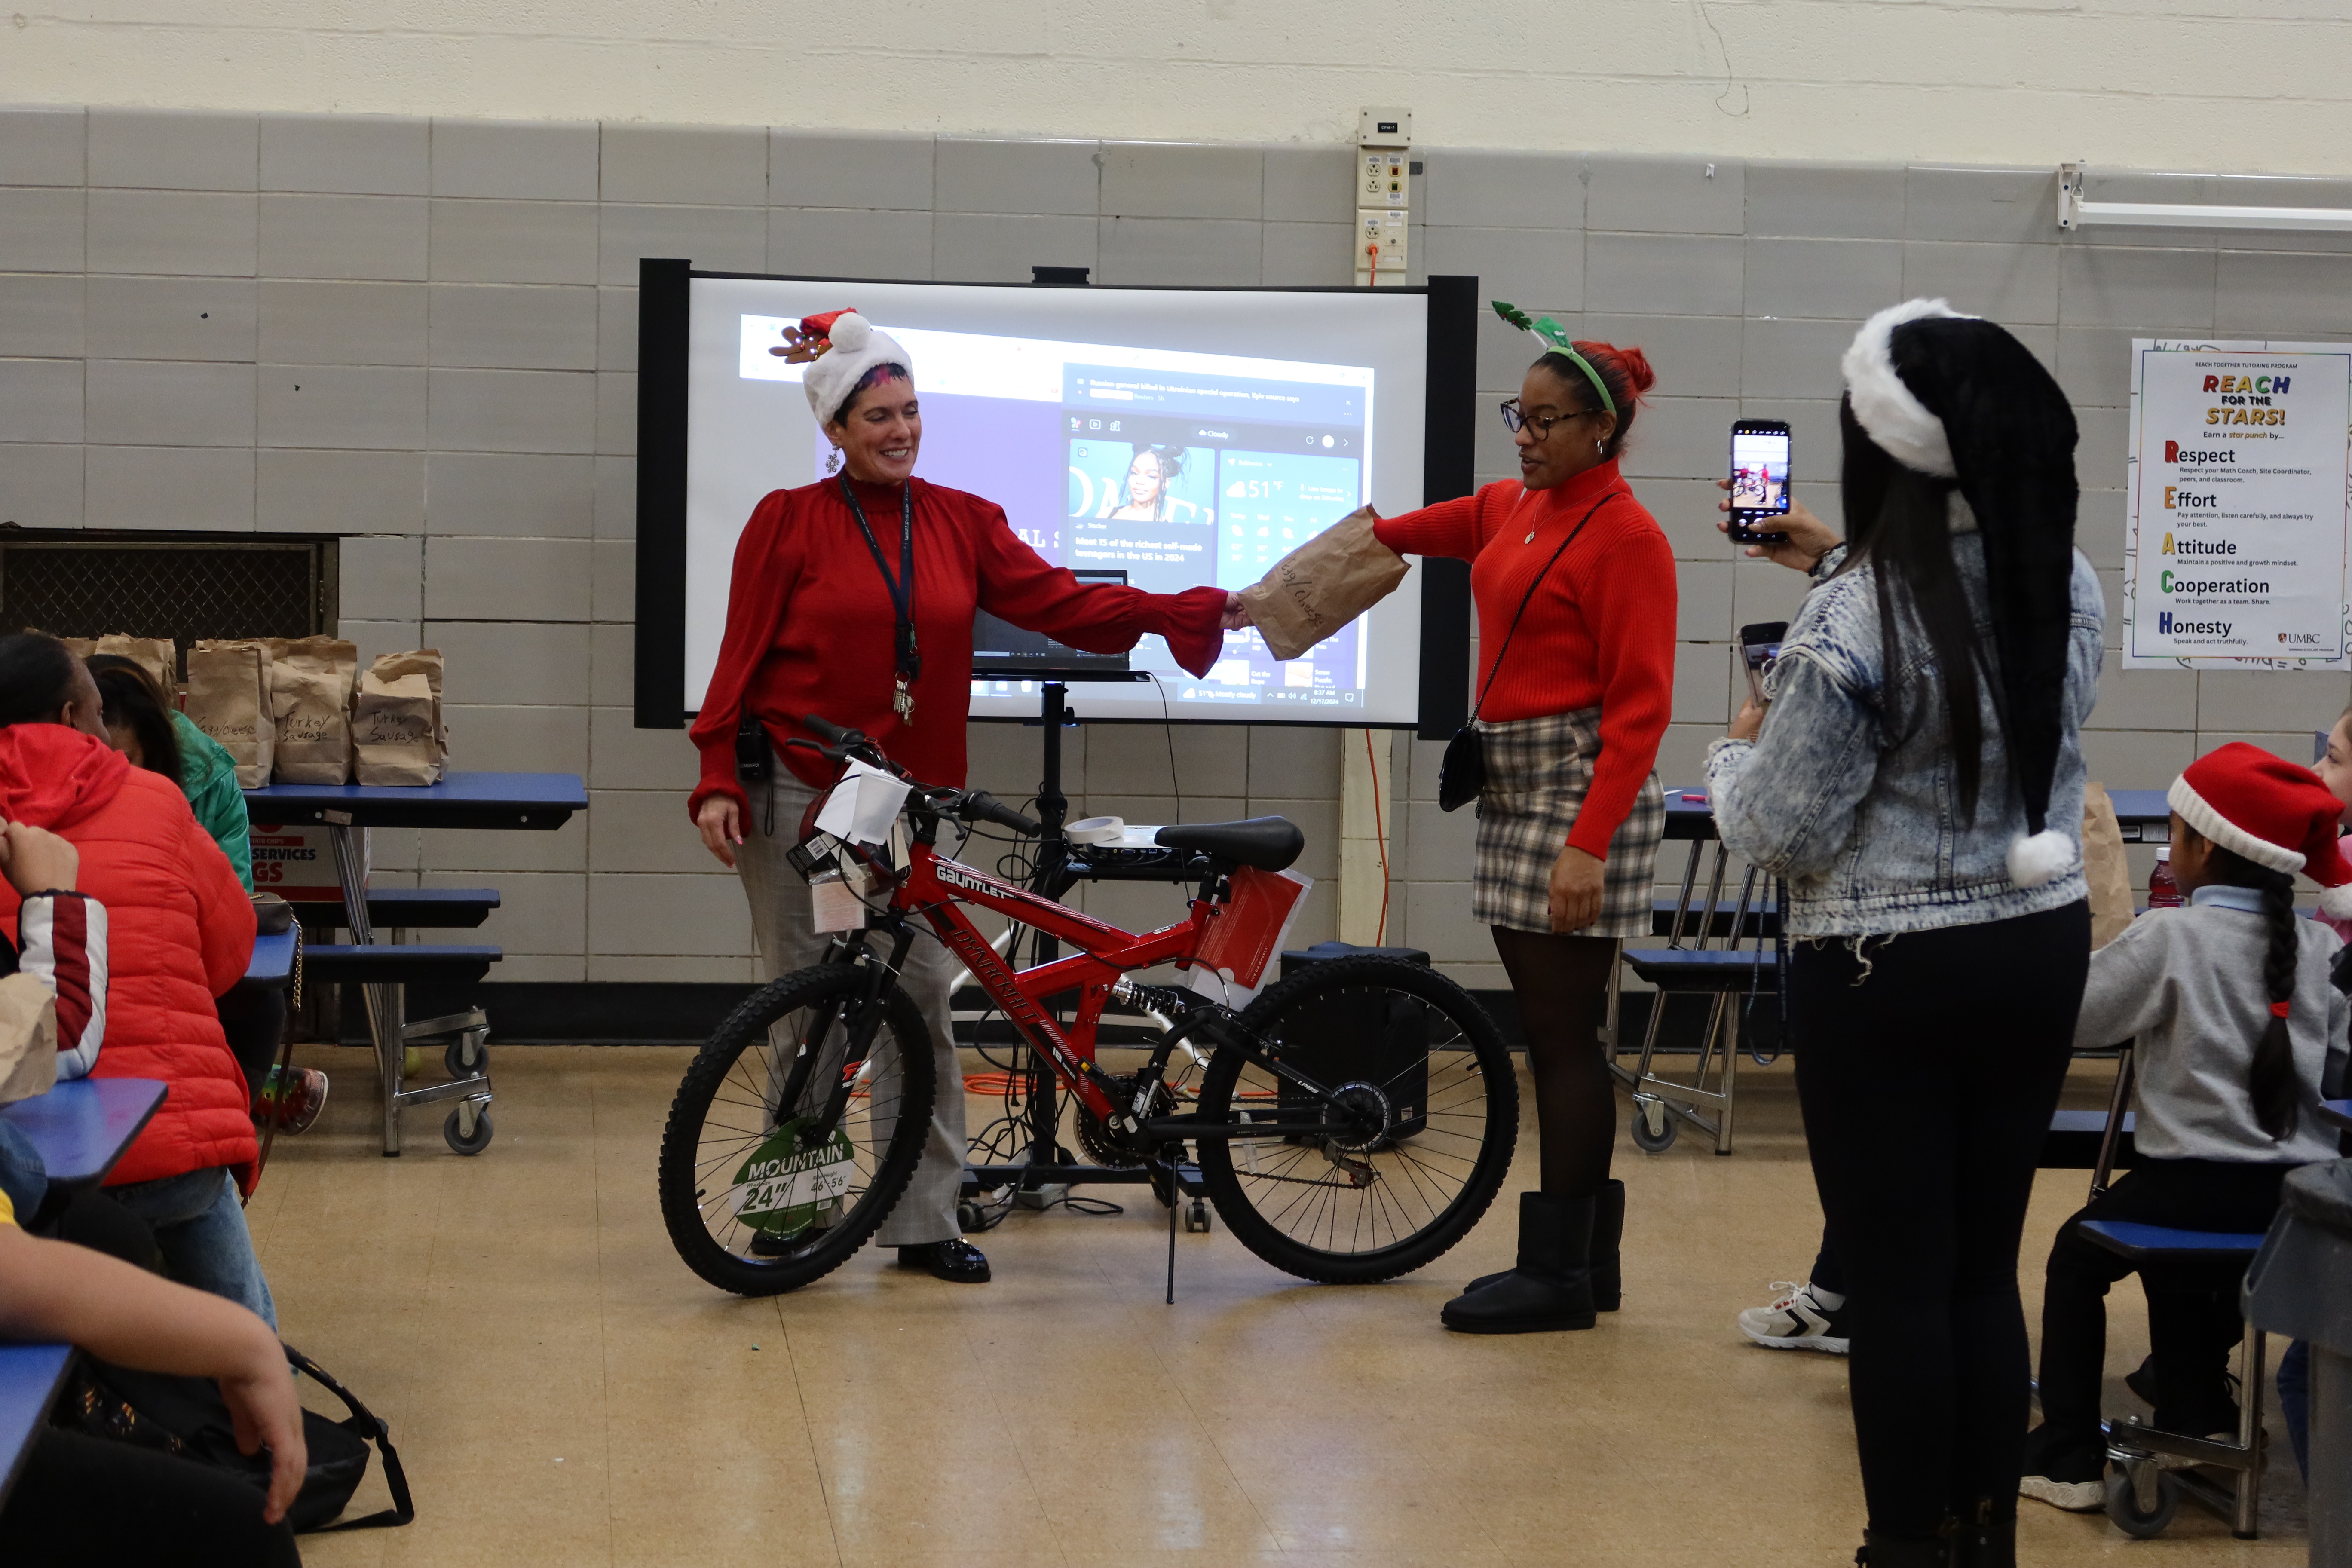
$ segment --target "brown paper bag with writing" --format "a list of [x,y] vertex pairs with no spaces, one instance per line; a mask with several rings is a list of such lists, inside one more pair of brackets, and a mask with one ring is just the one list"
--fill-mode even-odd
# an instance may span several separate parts
[[187,653],[188,688],[184,710],[190,721],[229,752],[240,788],[260,787],[270,783],[275,750],[276,726],[271,699],[270,662],[268,651],[256,641],[226,642],[199,640]]
[[278,782],[338,784],[350,782],[352,764],[351,708],[357,674],[357,651],[354,644],[339,638],[314,637],[301,639],[263,639],[271,655],[272,709],[276,725],[274,776]]
[[2091,909],[2093,950],[2105,946],[2133,922],[2137,910],[2118,819],[2111,799],[2102,784],[2093,782],[2086,785],[2083,823],[2083,847]]
[[1407,563],[1373,536],[1374,514],[1369,505],[1335,522],[1276,563],[1260,581],[1240,594],[1255,625],[1277,659],[1291,660],[1329,637],[1394,590],[1408,573]]
[[438,689],[440,657],[435,649],[379,657],[361,678],[352,716],[357,782],[363,785],[422,785],[438,783],[446,749],[440,731]]

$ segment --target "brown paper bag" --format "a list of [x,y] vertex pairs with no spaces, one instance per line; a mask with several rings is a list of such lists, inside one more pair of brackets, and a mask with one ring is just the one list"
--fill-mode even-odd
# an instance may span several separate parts
[[2095,781],[2086,785],[2083,823],[2083,847],[2092,917],[2092,949],[2102,948],[2133,922],[2137,910],[2118,819],[2111,799],[2102,784]]
[[379,657],[361,678],[352,717],[358,783],[363,785],[425,785],[439,782],[446,750],[439,721],[438,680],[441,661],[436,649]]
[[190,721],[230,752],[240,788],[261,787],[270,783],[275,752],[276,724],[271,698],[271,662],[267,648],[256,640],[219,641],[198,640],[187,653],[188,689],[183,710]]
[[178,683],[176,647],[172,639],[139,637],[122,634],[108,634],[96,640],[94,653],[127,658],[139,665],[156,683],[160,690],[167,694],[175,690]]
[[0,1104],[8,1104],[47,1093],[56,1082],[58,1047],[55,994],[48,985],[30,973],[17,973],[0,977]]
[[357,674],[357,650],[352,642],[315,636],[301,639],[265,639],[271,655],[272,710],[277,727],[273,775],[278,782],[338,784],[350,782],[352,764],[351,708]]
[[1277,659],[1293,660],[1334,634],[1392,592],[1407,574],[1407,563],[1373,536],[1373,510],[1366,506],[1339,520],[1276,563],[1260,581],[1240,594],[1255,625]]

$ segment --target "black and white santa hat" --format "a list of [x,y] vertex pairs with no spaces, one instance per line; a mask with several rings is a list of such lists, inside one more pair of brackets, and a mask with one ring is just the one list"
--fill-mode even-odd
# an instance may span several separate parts
[[1904,468],[1953,484],[1972,512],[1983,539],[1999,678],[1995,693],[2010,767],[2023,798],[2028,830],[2009,847],[2009,874],[2020,888],[2041,887],[2072,869],[2076,857],[2071,839],[2047,827],[2051,787],[2064,731],[2063,709],[2071,624],[2074,531],[2079,490],[2073,460],[2077,433],[2071,405],[2047,369],[2012,335],[1993,322],[1955,312],[1945,300],[1921,299],[1883,310],[1863,326],[1842,360],[1849,408],[1867,437]]

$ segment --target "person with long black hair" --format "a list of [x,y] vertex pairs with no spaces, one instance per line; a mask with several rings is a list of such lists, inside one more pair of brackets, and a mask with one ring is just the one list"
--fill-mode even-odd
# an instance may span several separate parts
[[[2318,1100],[2341,1087],[2352,1006],[2329,978],[2343,942],[2325,924],[2296,914],[2294,872],[2322,883],[2329,913],[2352,916],[2352,873],[2336,848],[2338,801],[2313,772],[2240,742],[2196,761],[2170,787],[2172,866],[2188,904],[2148,911],[2093,956],[2075,1041],[2084,1049],[2135,1039],[2136,1164],[2063,1227],[2047,1261],[2039,1384],[2043,1420],[2029,1439],[2021,1493],[2074,1511],[2102,1508],[2106,1450],[2100,1409],[2107,1289],[2136,1267],[2079,1234],[2084,1220],[2130,1221],[2198,1230],[2257,1233],[2269,1227],[2287,1170],[2336,1156],[2336,1136],[2318,1116]],[[2153,1352],[2144,1391],[2158,1429],[2234,1441],[2240,1419],[2227,1380],[2227,1356],[2242,1334],[2238,1263],[2142,1268]]]
[[2029,1352],[2015,1264],[2036,1162],[2069,1062],[2091,942],[2078,817],[2086,776],[2079,742],[2102,662],[2102,596],[2095,572],[2073,545],[2077,489],[2073,411],[2046,369],[2007,331],[1916,300],[1866,322],[1844,357],[1843,492],[1851,546],[1827,552],[1768,681],[1769,710],[1749,703],[1708,754],[1707,780],[1719,832],[1732,849],[1789,881],[1789,1005],[1801,1110],[1830,1240],[1850,1282],[1850,1389],[1869,1517],[1863,1559],[1874,1568],[2012,1564],[2017,1487],[2029,1402]]

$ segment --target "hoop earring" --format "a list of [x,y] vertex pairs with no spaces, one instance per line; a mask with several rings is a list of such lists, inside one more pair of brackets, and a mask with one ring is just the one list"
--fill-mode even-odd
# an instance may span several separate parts
[[826,463],[825,471],[828,476],[836,473],[840,468],[843,460],[843,455],[840,447],[835,446],[830,451]]

